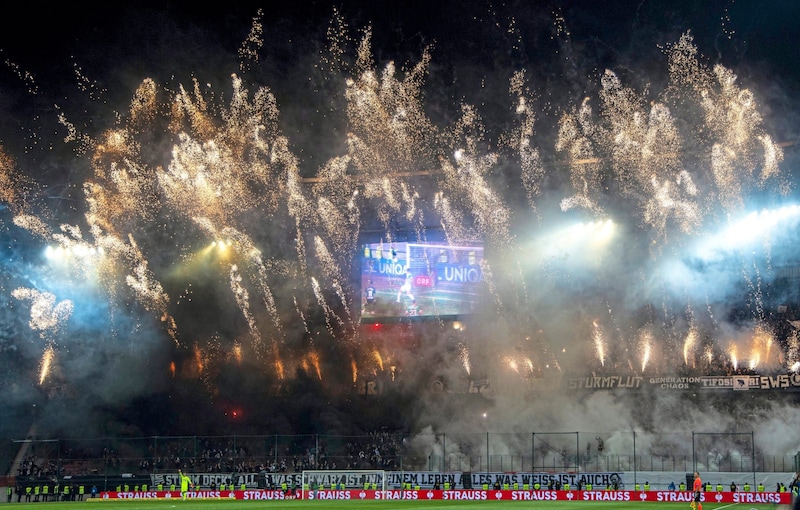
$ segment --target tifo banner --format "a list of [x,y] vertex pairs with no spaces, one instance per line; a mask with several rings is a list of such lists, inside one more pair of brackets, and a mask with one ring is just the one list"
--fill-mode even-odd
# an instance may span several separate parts
[[[689,491],[630,491],[596,490],[589,491],[535,490],[434,490],[430,489],[414,490],[323,490],[301,491],[255,490],[215,491],[211,490],[189,491],[186,498],[197,499],[227,499],[269,501],[274,500],[279,501],[298,498],[325,500],[404,500],[513,501],[609,501],[676,502],[690,503],[693,499],[693,493]],[[702,494],[702,501],[718,503],[737,503],[754,504],[759,503],[792,504],[792,494],[788,492],[708,492]],[[155,491],[123,492],[111,491],[100,494],[102,499],[182,499],[180,492],[172,491]]]
[[[800,373],[793,372],[784,374],[762,375],[687,376],[665,376],[651,377],[625,374],[586,375],[568,374],[562,378],[533,377],[525,381],[527,390],[548,392],[562,388],[570,390],[597,391],[637,391],[646,390],[661,391],[676,390],[771,391],[775,392],[800,391]],[[436,392],[463,394],[493,394],[493,387],[490,379],[483,377],[445,386],[439,378],[431,380],[429,390]],[[357,392],[363,395],[381,395],[388,386],[383,380],[358,379]]]
[[[443,488],[446,483],[453,487],[492,488],[496,482],[509,488],[522,488],[527,483],[531,489],[538,483],[541,489],[547,489],[550,484],[562,486],[566,484],[575,489],[582,488],[589,484],[596,488],[613,487],[624,480],[624,472],[548,473],[541,472],[525,473],[507,473],[503,472],[473,473],[454,472],[444,473],[425,471],[386,471],[386,488],[410,487],[430,488],[439,483]],[[214,473],[190,473],[188,475],[196,486],[222,488],[223,484],[230,490],[234,490],[280,488],[283,484],[292,487],[301,483],[301,473],[250,473],[246,474]],[[348,488],[363,486],[364,480],[364,474],[352,473],[333,473],[329,475],[318,474],[318,483],[344,485]],[[175,486],[179,486],[180,482],[177,474],[152,474],[150,480],[150,487],[160,490],[175,490]]]
[[[215,486],[220,487],[223,485],[242,490],[246,488],[255,488],[260,486],[264,489],[264,475],[256,473],[187,473],[191,480],[196,486],[207,487]],[[180,476],[176,473],[165,473],[163,474],[150,474],[150,487],[175,490],[170,486],[180,487]],[[291,484],[300,483],[301,473],[293,473],[291,474],[268,474],[267,476],[272,476],[276,486],[280,486],[281,482]]]
[[387,487],[403,486],[407,484],[413,486],[430,487],[437,483],[441,485],[448,483],[453,487],[463,487],[467,486],[481,489],[485,484],[488,488],[498,483],[502,486],[507,484],[511,488],[520,488],[527,483],[532,488],[537,483],[543,488],[547,488],[551,484],[570,484],[571,488],[577,489],[579,484],[583,486],[590,484],[596,488],[604,488],[621,482],[624,477],[624,472],[611,472],[563,473],[512,473],[500,472],[478,473],[469,473],[469,479],[464,479],[465,473],[407,472],[387,472]]

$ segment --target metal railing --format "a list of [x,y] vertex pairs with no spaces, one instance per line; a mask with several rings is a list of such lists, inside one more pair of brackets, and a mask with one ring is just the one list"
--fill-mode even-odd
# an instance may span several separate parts
[[[543,455],[534,462],[530,455],[497,455],[481,456],[469,456],[455,454],[445,457],[434,455],[429,456],[424,469],[433,471],[454,472],[462,471],[517,472],[539,471],[548,472],[626,472],[635,471],[693,472],[695,463],[690,455],[673,455],[669,456],[651,455],[638,455],[614,454],[597,455],[589,461],[582,461],[577,470],[574,456],[563,457],[556,455],[549,456]],[[758,455],[756,459],[755,470],[751,457],[732,456],[717,464],[701,468],[706,472],[795,472],[795,460],[793,455]]]
[[234,473],[257,472],[296,472],[306,469],[361,469],[502,472],[538,472],[663,471],[788,472],[797,470],[796,452],[784,454],[767,453],[758,448],[752,433],[718,433],[646,434],[628,431],[623,433],[571,432],[512,434],[499,433],[406,435],[385,433],[351,436],[329,435],[195,436],[157,436],[137,438],[55,439],[13,440],[18,460],[5,468],[9,475],[27,477],[84,475],[117,476],[129,473],[138,475],[173,472],[179,468],[196,472]]

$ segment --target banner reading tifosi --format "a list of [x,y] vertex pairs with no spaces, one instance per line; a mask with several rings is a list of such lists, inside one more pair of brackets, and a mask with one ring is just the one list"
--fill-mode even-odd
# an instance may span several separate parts
[[[469,502],[474,501],[588,501],[635,501],[659,503],[668,502],[681,502],[690,503],[693,499],[693,493],[689,491],[622,491],[604,490],[582,491],[532,490],[439,490],[426,489],[422,490],[332,490],[290,491],[286,492],[278,490],[192,491],[187,494],[188,499],[228,499],[262,501],[281,501],[299,498],[323,500],[446,500]],[[707,492],[702,494],[702,501],[720,504],[792,504],[792,495],[788,492]],[[181,493],[173,491],[120,492],[113,491],[101,493],[101,499],[181,499]]]

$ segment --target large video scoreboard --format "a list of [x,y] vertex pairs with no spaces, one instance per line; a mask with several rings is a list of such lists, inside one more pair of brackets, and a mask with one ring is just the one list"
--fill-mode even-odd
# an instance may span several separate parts
[[430,317],[459,316],[475,312],[483,283],[482,263],[484,254],[482,245],[478,243],[454,246],[446,243],[428,242],[421,243],[401,242],[387,243],[386,242],[365,243],[361,247],[361,298],[363,319],[375,320],[408,317]]

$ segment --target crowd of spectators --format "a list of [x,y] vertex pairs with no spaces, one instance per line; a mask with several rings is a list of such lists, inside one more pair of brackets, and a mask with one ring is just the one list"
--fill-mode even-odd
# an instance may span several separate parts
[[27,455],[21,462],[18,471],[18,477],[39,478],[49,478],[57,476],[60,474],[57,460],[51,459],[40,459],[32,455]]
[[385,432],[376,432],[359,436],[322,436],[317,440],[312,436],[289,437],[290,444],[279,445],[276,436],[242,438],[230,436],[211,438],[156,438],[147,442],[149,446],[141,449],[142,441],[127,443],[123,440],[116,440],[116,447],[105,447],[98,451],[92,448],[42,449],[25,457],[17,469],[20,478],[49,478],[66,476],[131,473],[141,475],[182,470],[198,473],[276,473],[299,472],[310,469],[397,469],[400,465],[402,435]]

